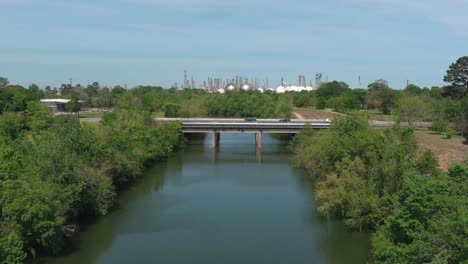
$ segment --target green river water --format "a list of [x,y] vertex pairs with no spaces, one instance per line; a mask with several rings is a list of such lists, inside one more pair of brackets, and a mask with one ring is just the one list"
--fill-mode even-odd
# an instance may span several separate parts
[[290,160],[292,156],[287,147],[288,141],[268,136],[263,136],[263,148],[260,156],[256,150],[254,134],[222,134],[218,150],[212,153],[210,135],[189,140],[183,151],[147,170],[143,177],[130,188],[120,193],[115,211],[82,228],[76,247],[71,253],[60,257],[44,260],[48,264],[63,263],[77,264],[88,263],[220,263],[224,264],[235,263],[365,263],[369,256],[369,234],[347,230],[341,222],[321,217],[317,212],[311,188],[303,179],[304,171],[291,167]]

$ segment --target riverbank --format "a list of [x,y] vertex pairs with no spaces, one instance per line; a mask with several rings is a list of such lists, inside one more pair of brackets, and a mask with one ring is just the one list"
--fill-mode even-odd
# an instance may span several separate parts
[[[100,126],[81,124],[76,116],[68,115],[54,118],[50,126],[38,131],[22,131],[1,141],[0,191],[0,206],[2,210],[0,226],[0,259],[10,263],[20,263],[27,258],[34,258],[38,256],[59,254],[79,230],[80,219],[106,215],[114,204],[116,190],[132,184],[142,173],[145,164],[166,159],[183,144],[183,138],[180,123],[171,123],[157,124],[147,112],[120,110],[105,115]],[[15,120],[6,120],[10,127]]]
[[334,119],[333,126],[328,130],[300,134],[295,143],[295,160],[297,165],[306,168],[310,178],[314,183],[314,190],[319,204],[318,211],[324,215],[343,220],[346,225],[355,229],[376,231],[372,236],[372,253],[374,261],[382,263],[432,262],[458,263],[466,258],[467,243],[463,242],[466,238],[464,220],[464,213],[468,208],[467,188],[468,184],[468,164],[453,164],[445,174],[438,169],[437,160],[431,152],[418,153],[418,147],[414,131],[409,128],[396,127],[384,130],[377,130],[370,128],[368,120],[362,116],[347,116]]

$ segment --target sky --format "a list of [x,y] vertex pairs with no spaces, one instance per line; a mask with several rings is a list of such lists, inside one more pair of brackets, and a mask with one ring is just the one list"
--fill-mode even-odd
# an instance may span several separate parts
[[69,82],[70,77],[75,84],[97,81],[102,85],[159,85],[167,87],[175,82],[182,83],[184,70],[199,83],[210,77],[230,77],[238,75],[250,77],[268,78],[271,86],[279,85],[282,76],[288,83],[297,84],[299,74],[305,74],[308,83],[320,71],[323,75],[323,79],[345,81],[352,87],[358,87],[359,75],[364,86],[377,79],[386,79],[395,90],[404,88],[407,81],[422,86],[443,85],[443,77],[450,64],[462,56],[468,55],[468,0],[329,0],[325,1],[303,0],[121,0],[0,0],[0,76],[8,77],[11,83],[27,86],[32,83],[54,86]]

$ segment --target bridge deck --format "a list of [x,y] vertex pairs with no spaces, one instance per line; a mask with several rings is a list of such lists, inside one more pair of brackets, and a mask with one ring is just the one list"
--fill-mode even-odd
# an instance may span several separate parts
[[331,123],[325,122],[313,122],[309,123],[301,122],[191,122],[183,121],[182,126],[183,132],[188,133],[207,133],[211,132],[230,133],[259,133],[257,132],[266,133],[297,133],[304,128],[307,127],[318,129],[329,128]]

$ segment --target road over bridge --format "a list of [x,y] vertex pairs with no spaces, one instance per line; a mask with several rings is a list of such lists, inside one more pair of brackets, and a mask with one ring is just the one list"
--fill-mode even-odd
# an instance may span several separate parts
[[[256,143],[257,147],[261,149],[262,133],[273,133],[294,134],[299,132],[303,129],[307,127],[315,129],[323,129],[331,127],[331,123],[324,120],[302,119],[293,119],[288,121],[277,119],[257,119],[254,121],[246,121],[245,119],[233,118],[155,118],[156,121],[165,122],[178,121],[182,123],[182,129],[184,133],[212,133],[212,147],[215,148],[219,143],[220,133],[255,133]],[[391,127],[396,123],[389,121],[370,121],[370,124],[375,127]],[[423,122],[418,122],[414,124],[416,128],[421,128],[426,129],[431,126],[431,123]],[[82,118],[80,122],[98,123],[100,122],[100,118]],[[401,123],[402,126],[406,126],[409,124]]]
[[214,148],[219,144],[220,133],[256,133],[256,144],[257,148],[262,148],[262,133],[279,133],[294,134],[299,132],[306,127],[317,129],[329,128],[330,124],[329,122],[312,122],[308,123],[304,122],[283,122],[277,120],[273,121],[253,122],[250,121],[224,122],[200,121],[182,121],[182,129],[184,133],[212,133],[212,147]]

